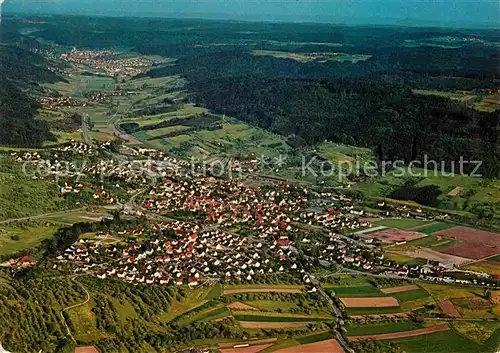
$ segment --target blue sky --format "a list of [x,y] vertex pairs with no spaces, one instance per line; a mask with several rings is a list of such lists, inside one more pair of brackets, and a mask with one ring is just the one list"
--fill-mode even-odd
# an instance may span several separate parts
[[500,1],[496,0],[5,0],[4,11],[86,14],[142,16],[189,17],[253,20],[290,21],[333,22],[359,24],[425,24],[444,25],[485,25],[498,27],[500,20]]

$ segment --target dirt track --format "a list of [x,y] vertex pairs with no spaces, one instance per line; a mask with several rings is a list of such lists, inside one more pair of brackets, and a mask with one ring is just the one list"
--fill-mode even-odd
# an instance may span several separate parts
[[423,335],[432,333],[437,332],[445,331],[449,330],[449,326],[446,324],[438,325],[421,329],[394,333],[382,334],[374,335],[358,336],[354,336],[348,337],[349,341],[353,342],[367,340],[384,340],[393,339]]
[[390,297],[369,297],[365,298],[340,298],[343,304],[348,308],[371,308],[392,307],[398,307],[399,303],[396,298]]

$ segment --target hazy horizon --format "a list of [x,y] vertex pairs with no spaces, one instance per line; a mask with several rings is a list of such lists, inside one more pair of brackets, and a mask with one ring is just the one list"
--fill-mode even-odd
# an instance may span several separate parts
[[491,0],[423,0],[326,0],[322,1],[314,0],[279,0],[273,1],[255,0],[251,1],[247,0],[173,0],[169,1],[153,0],[134,1],[130,0],[16,0],[5,0],[3,7],[4,13],[30,13],[117,16],[161,17],[182,18],[202,18],[209,19],[286,22],[317,22],[322,23],[392,25],[423,26],[491,27],[498,27],[500,20],[500,2]]

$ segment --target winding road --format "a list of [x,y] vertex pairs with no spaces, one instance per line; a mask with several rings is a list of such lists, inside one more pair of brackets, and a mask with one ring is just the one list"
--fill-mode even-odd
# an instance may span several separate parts
[[90,301],[91,297],[89,292],[88,291],[82,284],[75,281],[75,279],[78,277],[74,276],[76,277],[72,277],[72,281],[73,281],[81,287],[85,292],[87,296],[87,299],[83,302],[71,306],[65,307],[67,308],[62,309],[60,314],[62,319],[64,323],[68,334],[75,343],[76,341],[67,322],[65,317],[64,316],[64,312],[72,309],[78,307],[82,306],[86,304]]

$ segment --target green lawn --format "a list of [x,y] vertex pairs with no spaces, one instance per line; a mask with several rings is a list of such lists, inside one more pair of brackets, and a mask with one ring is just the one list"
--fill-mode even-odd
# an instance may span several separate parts
[[414,330],[424,328],[424,325],[408,320],[405,321],[389,322],[364,325],[348,326],[347,329],[347,336],[360,336],[369,335],[390,333],[406,331]]
[[416,289],[418,290],[415,290],[404,292],[390,294],[394,297],[397,299],[401,302],[403,302],[417,300],[429,297],[428,293],[421,289]]
[[489,262],[490,261],[500,262],[500,255],[498,255],[488,258]]
[[15,253],[21,250],[33,247],[41,243],[45,239],[52,237],[55,233],[62,225],[59,222],[47,221],[42,225],[34,225],[30,227],[12,225],[0,225],[0,255],[10,254]]
[[405,265],[413,266],[418,265],[423,265],[427,263],[427,261],[422,259],[414,258],[399,254],[391,253],[387,252],[385,255],[385,258],[390,261],[392,261],[398,264]]
[[222,285],[218,282],[212,287],[210,291],[205,298],[207,301],[219,298],[222,294]]
[[86,304],[69,310],[65,313],[69,318],[69,324],[73,334],[77,340],[85,342],[86,341],[99,341],[99,340],[107,337],[107,333],[98,329],[95,316],[92,310],[92,300]]
[[404,229],[408,229],[413,228],[427,224],[429,221],[420,220],[414,219],[385,219],[383,220],[375,222],[377,223],[375,224],[380,225],[392,228]]
[[437,232],[454,227],[456,225],[452,223],[440,222],[438,223],[429,225],[429,226],[422,228],[418,229],[418,232],[423,233],[429,235],[433,233]]

